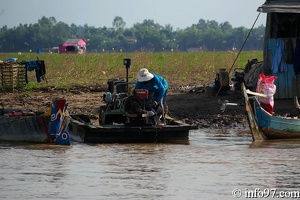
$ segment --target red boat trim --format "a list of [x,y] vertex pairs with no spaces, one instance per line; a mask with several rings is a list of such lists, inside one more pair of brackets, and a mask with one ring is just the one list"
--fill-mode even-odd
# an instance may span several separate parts
[[40,120],[40,124],[41,122],[42,128],[43,128],[45,133],[46,133],[47,137],[51,143],[52,141],[51,137],[47,129],[42,116],[40,116],[39,118]]

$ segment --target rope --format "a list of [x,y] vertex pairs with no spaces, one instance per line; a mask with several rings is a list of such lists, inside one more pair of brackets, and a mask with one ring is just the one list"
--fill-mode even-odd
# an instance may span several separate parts
[[[261,13],[262,12],[259,12],[249,32],[248,33],[248,34],[242,45],[242,46],[239,51],[229,71],[229,75],[234,66],[239,56],[247,41],[250,35],[250,34],[252,31]],[[217,97],[222,88],[222,85],[220,85],[220,87],[216,95],[216,97]]]

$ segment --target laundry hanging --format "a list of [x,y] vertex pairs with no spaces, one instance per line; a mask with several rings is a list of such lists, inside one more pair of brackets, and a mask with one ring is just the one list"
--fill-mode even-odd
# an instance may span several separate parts
[[285,49],[284,50],[285,46],[283,45],[285,45],[284,40],[282,38],[278,38],[276,44],[276,51],[274,56],[273,57],[272,64],[272,68],[273,74],[278,74],[279,71],[287,71],[287,65],[283,58],[284,53]]

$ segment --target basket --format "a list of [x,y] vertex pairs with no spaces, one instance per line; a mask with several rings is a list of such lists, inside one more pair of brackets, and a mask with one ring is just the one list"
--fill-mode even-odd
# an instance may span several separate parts
[[25,66],[22,66],[22,65],[15,62],[12,63],[8,63],[0,62],[0,87],[5,90],[12,90],[17,88],[24,87],[26,84],[25,75],[26,77],[26,71]]

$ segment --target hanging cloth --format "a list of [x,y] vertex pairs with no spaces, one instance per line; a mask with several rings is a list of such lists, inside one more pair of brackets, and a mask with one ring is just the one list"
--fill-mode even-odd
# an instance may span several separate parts
[[287,65],[283,58],[284,53],[285,49],[284,44],[284,40],[280,38],[278,38],[276,44],[276,51],[274,56],[273,57],[272,64],[272,68],[273,74],[277,74],[279,70],[280,71],[287,71]]

